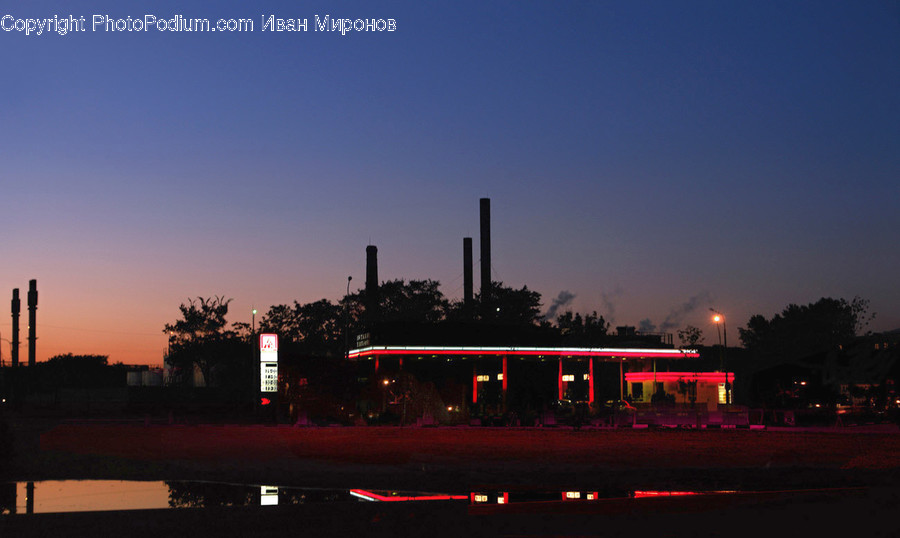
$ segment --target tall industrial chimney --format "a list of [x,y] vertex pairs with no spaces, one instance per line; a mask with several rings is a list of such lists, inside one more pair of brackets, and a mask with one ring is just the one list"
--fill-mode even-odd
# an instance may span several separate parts
[[472,306],[474,301],[473,282],[473,252],[472,237],[463,237],[464,257],[464,307],[468,315],[471,314]]
[[36,313],[38,301],[38,294],[36,286],[36,279],[29,280],[29,289],[27,299],[29,314],[28,339],[29,343],[28,358],[28,366],[32,368],[35,364],[36,350]]
[[480,198],[480,243],[481,265],[481,290],[482,312],[484,314],[489,313],[492,302],[491,293],[491,243],[490,220],[490,198]]
[[19,295],[19,289],[15,288],[13,291],[11,304],[12,320],[12,364],[13,368],[18,367],[19,361],[19,320],[21,305]]
[[377,247],[369,244],[366,248],[367,259],[366,268],[365,299],[364,302],[366,319],[369,325],[373,324],[378,318],[378,313],[380,300],[379,295],[378,269],[377,258]]

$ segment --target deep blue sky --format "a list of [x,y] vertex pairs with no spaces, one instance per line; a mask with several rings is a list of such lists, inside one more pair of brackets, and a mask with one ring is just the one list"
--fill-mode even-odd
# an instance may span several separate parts
[[[177,305],[194,295],[233,297],[231,321],[247,320],[250,307],[341,297],[349,274],[362,286],[367,243],[379,246],[380,278],[434,278],[451,299],[462,295],[462,237],[472,236],[478,246],[478,198],[492,198],[494,280],[540,290],[547,306],[562,289],[577,295],[567,308],[600,312],[615,325],[648,323],[674,330],[690,322],[704,329],[707,344],[716,339],[708,307],[727,313],[731,342],[752,313],[771,316],[790,303],[806,304],[822,297],[868,298],[879,330],[900,328],[900,210],[900,2],[725,2],[107,2],[97,1],[1,3],[0,15],[29,18],[76,15],[253,18],[254,33],[71,33],[65,36],[0,32],[0,95],[4,104],[0,132],[0,178],[2,182],[3,294],[39,279],[39,359],[64,352],[109,354],[112,361],[159,362],[165,343],[161,327],[178,316]],[[315,16],[394,18],[397,32],[336,34],[313,31]],[[310,19],[306,33],[262,33],[262,14]],[[11,332],[8,315],[0,325],[3,338]]]

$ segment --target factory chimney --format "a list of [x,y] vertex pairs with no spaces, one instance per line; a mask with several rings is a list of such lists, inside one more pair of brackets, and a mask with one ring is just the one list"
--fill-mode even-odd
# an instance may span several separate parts
[[19,296],[19,289],[15,288],[13,291],[11,304],[12,322],[12,367],[14,368],[18,367],[19,361],[19,319],[21,307],[21,304]]
[[481,304],[483,318],[490,312],[492,302],[491,291],[491,249],[490,216],[490,198],[480,198],[480,238],[481,270]]
[[29,280],[29,289],[27,299],[29,314],[28,339],[29,343],[28,358],[28,366],[32,368],[35,364],[36,350],[36,314],[38,299],[38,294],[36,286],[36,279]]
[[380,301],[379,292],[377,255],[377,247],[373,245],[366,246],[367,259],[366,266],[366,276],[364,306],[367,324],[371,326],[379,317],[378,313]]
[[473,283],[473,251],[472,238],[466,236],[463,240],[464,253],[464,301],[463,305],[467,315],[471,315],[474,300]]

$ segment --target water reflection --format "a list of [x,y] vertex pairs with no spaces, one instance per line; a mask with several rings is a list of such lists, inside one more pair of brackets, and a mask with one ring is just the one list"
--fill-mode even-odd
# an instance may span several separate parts
[[301,504],[347,502],[392,501],[467,500],[467,495],[449,495],[419,492],[379,491],[336,489],[291,488],[264,485],[247,485],[207,482],[158,481],[64,480],[9,483],[0,483],[0,514],[7,515],[18,514],[186,508],[292,505]]
[[691,495],[719,495],[737,492],[731,491],[673,491],[617,490],[516,491],[486,490],[455,494],[385,490],[297,488],[205,482],[163,481],[64,480],[31,482],[0,483],[0,514],[20,514],[90,511],[285,505],[321,503],[454,501],[467,503],[473,506],[537,502],[594,502],[602,500]]
[[0,514],[20,514],[126,510],[164,508],[169,508],[169,491],[164,482],[115,481],[101,480],[78,481],[74,480],[3,483],[3,494],[0,498]]

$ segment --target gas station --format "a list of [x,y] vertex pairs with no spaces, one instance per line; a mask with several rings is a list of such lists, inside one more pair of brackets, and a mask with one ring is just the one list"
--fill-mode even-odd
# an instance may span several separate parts
[[[465,387],[465,397],[456,397],[454,404],[467,406],[473,409],[489,407],[502,414],[522,406],[523,402],[559,402],[592,404],[609,400],[634,400],[641,390],[632,385],[647,382],[664,383],[674,377],[690,377],[706,383],[708,374],[671,371],[680,361],[699,358],[698,350],[691,349],[653,348],[506,347],[448,346],[368,346],[348,351],[348,359],[357,362],[366,377],[389,381],[390,375],[403,371],[438,382],[450,379]],[[663,388],[657,384],[653,388]]]

